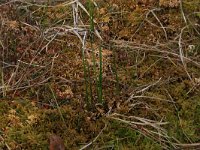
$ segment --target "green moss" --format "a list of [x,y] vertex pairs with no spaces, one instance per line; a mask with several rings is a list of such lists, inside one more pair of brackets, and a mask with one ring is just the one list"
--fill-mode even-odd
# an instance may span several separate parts
[[[142,135],[142,134],[130,128],[129,127],[114,121],[109,124],[108,130],[112,131],[110,135],[109,133],[109,138],[107,137],[110,142],[106,144],[112,143],[113,144],[114,144],[115,149],[129,149],[138,150],[159,149],[157,150],[162,149],[160,145],[151,139]],[[103,136],[105,136],[104,134]]]

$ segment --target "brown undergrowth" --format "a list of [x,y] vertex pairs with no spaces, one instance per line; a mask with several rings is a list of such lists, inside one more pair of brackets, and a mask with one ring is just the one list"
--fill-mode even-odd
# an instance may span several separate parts
[[[199,147],[200,138],[200,96],[199,92],[200,78],[200,27],[199,0],[181,2],[177,1],[123,1],[119,0],[105,1],[98,0],[89,4],[89,1],[81,1],[50,3],[36,3],[17,1],[0,4],[0,46],[1,81],[0,88],[0,149],[48,149],[50,135],[55,134],[61,136],[67,149],[170,149],[183,148],[194,149]],[[93,20],[95,28],[92,30],[90,9],[91,5],[95,7]],[[102,103],[99,102],[99,90],[100,86],[99,75],[102,79]]]

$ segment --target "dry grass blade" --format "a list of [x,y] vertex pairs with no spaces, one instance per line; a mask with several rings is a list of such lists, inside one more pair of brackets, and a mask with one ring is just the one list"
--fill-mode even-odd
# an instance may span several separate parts
[[114,113],[107,116],[110,119],[112,119],[128,125],[135,130],[139,132],[145,136],[146,136],[155,140],[163,145],[163,148],[167,149],[168,145],[168,144],[174,147],[177,147],[171,141],[171,136],[170,138],[167,134],[167,131],[163,128],[160,126],[168,124],[167,122],[161,122],[148,119],[134,116],[128,116],[116,113]]
[[182,36],[183,32],[187,27],[187,26],[183,28],[182,27],[181,32],[179,36],[179,43],[178,41],[179,47],[179,52],[181,61],[183,65],[184,69],[187,74],[189,78],[193,84],[194,86],[194,83],[188,71],[187,70],[187,66],[184,60],[184,55],[182,46],[181,42],[182,44]]
[[[200,62],[198,61],[196,61],[191,58],[181,55],[181,57],[180,57],[180,53],[175,52],[170,49],[166,47],[165,46],[171,44],[177,43],[178,45],[178,42],[166,43],[166,45],[165,44],[159,45],[158,44],[153,46],[152,45],[140,44],[133,42],[121,40],[112,40],[111,42],[116,45],[113,45],[118,48],[128,48],[129,51],[135,51],[137,50],[149,52],[158,52],[162,54],[172,55],[172,56],[176,58],[180,58],[184,60],[184,61],[193,63],[193,64],[199,68],[200,68]],[[166,48],[168,50],[165,50]],[[164,50],[162,50],[163,48]]]
[[198,150],[200,146],[200,143],[192,143],[190,144],[174,144],[176,145],[180,147],[181,148],[175,149],[177,150],[190,149]]
[[167,32],[166,32],[165,28],[160,20],[157,16],[154,11],[160,11],[160,9],[152,9],[154,10],[150,10],[150,11],[148,14],[147,12],[146,18],[148,22],[154,25],[153,23],[152,23],[147,19],[149,14],[150,13],[154,14],[153,15],[156,19],[160,25],[165,35],[166,40],[168,40]]
[[155,82],[152,83],[146,86],[140,90],[139,90],[132,92],[134,94],[131,94],[131,95],[126,102],[127,103],[131,101],[135,96],[135,94],[143,93],[148,90],[152,87],[159,83],[161,80],[161,78]]
[[78,150],[83,150],[89,147],[90,146],[96,141],[106,128],[107,126],[106,124],[104,127],[94,139],[90,142]]
[[4,138],[0,135],[0,141],[1,143],[4,142],[6,146],[7,149],[10,150],[11,150],[11,149],[7,143],[6,142]]

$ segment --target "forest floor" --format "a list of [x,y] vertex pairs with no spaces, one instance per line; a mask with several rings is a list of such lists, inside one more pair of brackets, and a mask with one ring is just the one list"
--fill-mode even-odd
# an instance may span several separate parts
[[126,0],[100,0],[88,1],[84,0],[52,2],[39,1],[34,3],[30,1],[15,0],[15,1],[0,2],[0,127],[0,149],[22,150],[49,149],[49,137],[55,134],[62,138],[66,149],[74,150],[79,149],[110,149],[129,150],[186,149],[190,150],[200,148],[200,16],[200,0],[186,0],[182,1],[174,0]]

